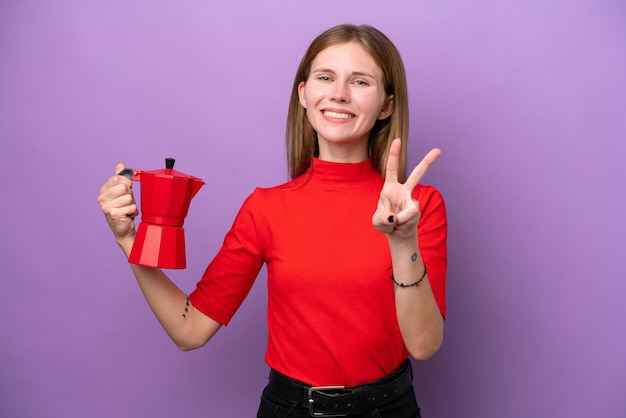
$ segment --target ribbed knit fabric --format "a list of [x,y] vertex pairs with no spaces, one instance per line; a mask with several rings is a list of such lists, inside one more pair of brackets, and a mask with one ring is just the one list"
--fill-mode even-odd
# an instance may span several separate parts
[[[262,265],[266,263],[268,271],[268,323],[269,333],[266,361],[270,367],[290,377],[312,385],[355,385],[376,380],[397,368],[408,355],[401,336],[396,316],[393,283],[390,279],[391,258],[386,237],[372,226],[372,219],[382,186],[382,180],[369,161],[358,163],[333,163],[314,159],[312,166],[306,173],[294,180],[275,188],[256,189],[243,204],[218,254],[210,264],[190,299],[196,308],[222,324],[227,324],[247,295]],[[440,193],[432,187],[418,185],[414,193],[422,213],[418,228],[420,251],[427,267],[429,280],[441,312],[445,317],[445,283],[447,256],[446,240],[447,230],[445,206]]]

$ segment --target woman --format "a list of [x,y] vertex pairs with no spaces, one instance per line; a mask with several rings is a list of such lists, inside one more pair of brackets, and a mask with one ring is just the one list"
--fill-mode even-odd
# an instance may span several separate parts
[[[446,240],[447,226],[443,198],[434,188],[417,184],[440,153],[436,148],[426,155],[405,181],[406,141],[408,126],[408,109],[405,74],[400,54],[386,36],[371,26],[339,25],[324,32],[313,41],[300,64],[294,82],[287,124],[287,144],[291,181],[273,188],[255,190],[245,201],[215,258],[209,265],[195,290],[187,297],[161,270],[131,265],[142,290],[159,321],[180,349],[189,350],[203,346],[222,326],[227,324],[247,295],[263,263],[268,267],[268,345],[265,358],[272,370],[257,416],[261,417],[339,416],[364,417],[420,417],[414,395],[409,355],[422,361],[433,355],[442,344],[445,309]],[[121,248],[128,257],[136,234],[132,218],[138,213],[128,179],[115,175],[103,185],[98,200]]]

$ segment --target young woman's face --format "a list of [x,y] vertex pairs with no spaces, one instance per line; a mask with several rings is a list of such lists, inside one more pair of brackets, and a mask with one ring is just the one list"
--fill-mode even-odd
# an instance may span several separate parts
[[300,83],[298,92],[301,105],[306,109],[308,119],[317,134],[321,159],[330,160],[360,161],[368,158],[368,136],[377,119],[386,119],[393,111],[392,97],[385,94],[382,70],[360,44],[353,42],[332,45],[321,51],[313,60],[309,77],[306,81]]

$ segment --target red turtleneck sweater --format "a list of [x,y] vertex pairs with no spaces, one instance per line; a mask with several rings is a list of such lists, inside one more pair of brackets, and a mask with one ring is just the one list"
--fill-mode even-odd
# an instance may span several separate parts
[[[222,324],[227,324],[247,295],[263,263],[268,265],[268,343],[266,361],[270,367],[290,377],[312,385],[338,385],[351,386],[375,380],[393,371],[408,355],[401,336],[396,316],[393,283],[390,279],[391,258],[386,237],[373,227],[371,218],[376,208],[383,181],[368,161],[357,163],[332,163],[315,159],[307,173],[285,184],[272,188],[255,190],[244,203],[220,250],[207,269],[190,298],[197,309]],[[420,252],[428,269],[428,277],[440,310],[445,317],[445,283],[447,256],[446,240],[447,230],[445,206],[440,193],[431,186],[417,185],[413,195],[420,205],[421,217],[418,226]]]

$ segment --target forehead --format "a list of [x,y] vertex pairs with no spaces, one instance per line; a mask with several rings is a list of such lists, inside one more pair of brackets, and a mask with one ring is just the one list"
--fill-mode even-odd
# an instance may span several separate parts
[[362,45],[357,42],[352,41],[350,42],[340,43],[329,46],[318,53],[312,62],[311,67],[311,71],[315,71],[320,68],[336,71],[366,72],[378,77],[382,77],[382,71],[374,59],[370,54]]

